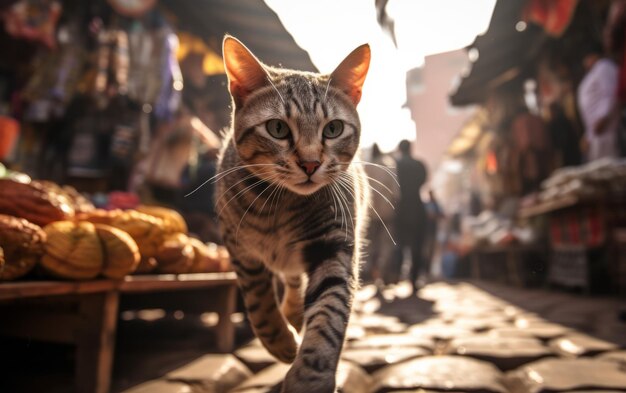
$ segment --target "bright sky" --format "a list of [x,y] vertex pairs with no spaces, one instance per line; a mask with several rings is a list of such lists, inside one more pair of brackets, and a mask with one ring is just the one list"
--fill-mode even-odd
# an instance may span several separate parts
[[318,0],[314,2],[301,0],[264,0],[276,13],[299,45],[309,52],[311,59],[321,72],[330,73],[356,46],[368,42],[372,50],[372,61],[363,92],[363,98],[358,107],[362,125],[362,146],[368,146],[376,142],[386,151],[394,149],[401,139],[415,139],[415,125],[410,118],[409,110],[400,108],[406,102],[406,87],[405,82],[406,70],[422,65],[424,56],[461,48],[471,43],[476,35],[486,31],[496,0],[389,0],[388,11],[395,21],[398,50],[394,46],[390,37],[382,31],[376,20],[375,0]]

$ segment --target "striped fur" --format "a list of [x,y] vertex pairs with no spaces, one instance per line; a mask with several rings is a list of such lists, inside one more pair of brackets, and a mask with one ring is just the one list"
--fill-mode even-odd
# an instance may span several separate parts
[[[358,282],[358,266],[366,217],[368,192],[367,182],[360,164],[352,162],[359,146],[360,124],[355,105],[360,97],[360,84],[355,91],[333,78],[342,79],[339,73],[324,75],[269,68],[244,52],[232,53],[246,48],[233,38],[225,38],[224,55],[234,105],[233,126],[225,136],[224,147],[220,157],[216,204],[224,240],[231,254],[252,327],[264,346],[279,360],[294,363],[283,384],[282,392],[334,392],[336,370],[350,314],[353,295]],[[285,139],[273,139],[266,129],[266,121],[279,118],[289,125],[292,133]],[[335,139],[324,138],[322,130],[328,122],[337,119],[344,121],[344,133]],[[310,178],[297,163],[304,161],[318,161],[322,164]],[[273,282],[276,278],[283,281],[285,291],[279,307]],[[300,348],[297,330],[303,332]],[[243,56],[244,65],[239,59],[231,60],[233,56]]]

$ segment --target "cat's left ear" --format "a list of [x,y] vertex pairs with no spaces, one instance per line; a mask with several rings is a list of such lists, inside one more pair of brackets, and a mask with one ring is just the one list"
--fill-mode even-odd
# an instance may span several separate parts
[[349,96],[355,106],[359,103],[361,97],[363,85],[369,68],[371,56],[369,44],[365,44],[360,46],[350,53],[331,74],[331,84],[341,90]]
[[233,37],[228,35],[224,37],[223,46],[223,55],[225,68],[229,83],[229,89],[237,107],[241,107],[247,96],[255,90],[268,84],[268,75],[260,62],[240,41]]

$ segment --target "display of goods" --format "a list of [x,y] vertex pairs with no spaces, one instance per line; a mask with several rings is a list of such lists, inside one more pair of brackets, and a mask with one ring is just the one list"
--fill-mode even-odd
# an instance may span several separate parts
[[134,273],[137,274],[146,274],[151,273],[155,271],[157,267],[157,262],[155,258],[153,257],[141,257],[139,264],[137,268]]
[[86,198],[77,191],[74,187],[68,186],[61,186],[54,182],[42,180],[35,180],[30,183],[36,186],[40,186],[45,189],[67,199],[67,203],[71,205],[75,212],[75,213],[88,212],[95,210],[95,206]]
[[158,249],[156,256],[157,262],[157,268],[159,272],[164,273],[182,274],[190,272],[194,264],[194,247],[190,244],[190,240],[188,236],[182,233],[175,233],[177,234],[168,235],[165,240]]
[[164,221],[165,225],[169,227],[172,232],[176,232],[187,233],[188,231],[187,225],[183,217],[175,210],[159,206],[139,205],[135,210],[161,219]]
[[193,264],[189,272],[194,273],[221,272],[229,270],[229,260],[228,253],[225,248],[212,243],[208,245],[199,240],[194,238],[190,238],[189,242],[194,249],[194,259]]
[[98,210],[88,213],[80,214],[77,219],[88,221],[94,223],[99,223],[109,225],[125,231],[134,239],[138,246],[142,257],[152,257],[156,255],[159,247],[163,242],[165,236],[169,231],[162,219],[132,210],[123,211],[119,210],[108,211]]
[[73,187],[65,185],[61,188],[65,194],[70,200],[73,205],[75,212],[78,213],[90,212],[95,210],[95,206],[91,201],[81,194]]
[[0,179],[0,214],[4,214],[24,218],[35,224],[43,226],[55,221],[65,220],[74,217],[74,210],[67,197],[54,191],[42,184],[34,182],[28,184],[8,179]]
[[0,247],[2,248],[4,256],[4,268],[0,270],[0,280],[12,280],[20,277],[31,271],[44,251],[44,245],[46,241],[46,235],[40,227],[24,219],[0,214]]
[[140,261],[140,256],[137,244],[128,233],[116,228],[102,224],[95,224],[97,234],[102,243],[104,256],[104,261],[102,275],[109,278],[116,279],[121,279],[126,275],[134,272],[138,266]]
[[98,236],[95,225],[89,222],[57,221],[44,227],[48,240],[45,247],[45,253],[41,260],[41,266],[52,275],[63,278],[76,279],[90,279],[96,277],[102,270],[104,265],[103,250],[102,244]]

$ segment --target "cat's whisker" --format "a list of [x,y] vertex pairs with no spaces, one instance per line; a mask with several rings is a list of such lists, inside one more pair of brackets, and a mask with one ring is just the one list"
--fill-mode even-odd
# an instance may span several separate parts
[[336,201],[333,194],[332,193],[329,188],[325,188],[326,192],[330,195],[333,200],[334,211],[335,215],[334,216],[334,220],[337,220],[337,215],[338,213],[337,208]]
[[273,88],[277,93],[279,97],[283,104],[284,106],[286,103],[284,99],[279,91],[269,76],[269,75],[266,77],[269,82]]
[[[346,188],[344,182],[343,184],[340,177],[337,182],[336,185],[338,188],[339,193],[339,197],[344,201],[348,215],[350,219],[352,232],[354,231],[355,227],[354,221],[350,207],[350,203],[347,198],[345,194],[340,190],[342,189],[346,189],[344,190],[351,191],[347,188]],[[348,231],[347,230],[346,233],[346,237],[348,233]],[[350,195],[354,196],[354,193]]]
[[[386,224],[382,219],[377,211],[369,201],[367,202],[370,208],[376,215],[383,226],[393,244],[397,246],[397,244]],[[354,193],[347,186],[351,185],[345,183],[345,178],[341,177],[338,183],[343,185],[346,189],[347,191],[352,193],[354,197]]]
[[279,190],[281,186],[280,183],[278,184],[271,184],[275,187],[274,188],[270,194],[266,199],[260,210],[260,213],[262,213],[269,200],[276,194],[278,189]]
[[273,186],[273,185],[272,181],[278,176],[274,176],[273,178],[269,180],[269,183],[267,187],[257,195],[255,199],[251,202],[241,218],[237,227],[235,238],[236,242],[238,242],[238,233],[241,225],[247,214],[250,209],[255,203],[267,190]]
[[216,201],[216,205],[225,195],[227,195],[229,191],[238,185],[242,183],[251,178],[253,178],[257,176],[255,174],[251,174],[238,181],[232,185],[220,195]]
[[218,205],[220,200],[221,200],[227,195],[229,191],[238,185],[252,178],[256,177],[260,174],[262,176],[271,173],[271,171],[262,171],[258,174],[250,173],[249,175],[238,181],[232,185],[226,190],[223,192],[221,194],[215,202],[216,205]]
[[[268,221],[273,217],[272,214],[272,209],[274,201],[278,195],[282,192],[285,182],[284,180],[280,182],[279,182],[276,188],[268,198],[268,199],[272,198],[271,199],[268,211]],[[274,217],[274,227],[276,224],[276,217]],[[262,207],[261,212],[263,209]]]
[[239,196],[247,192],[248,192],[258,185],[266,181],[267,180],[261,179],[256,182],[240,191],[228,200],[224,206],[222,207],[218,213],[218,216],[221,216],[222,213],[227,206],[236,198],[238,199]]
[[331,186],[332,192],[333,190],[333,195],[337,197],[337,201],[338,201],[342,216],[341,217],[342,219],[341,230],[343,230],[344,223],[346,228],[344,233],[345,233],[347,239],[347,237],[348,227],[343,202],[339,196],[338,193],[340,192],[337,188],[336,184],[332,182]]
[[393,194],[393,191],[386,185],[380,181],[379,180],[367,175],[363,174],[363,177],[367,179],[368,181],[377,183],[378,184],[382,186],[389,194]]
[[250,164],[246,165],[242,165],[234,167],[216,174],[210,178],[206,180],[201,184],[183,197],[187,197],[193,194],[210,182],[216,182],[220,180],[231,173],[239,170],[251,167],[264,166],[274,166],[277,164]]
[[[380,191],[374,187],[374,186],[367,182],[364,182],[364,186],[365,185],[371,190],[375,192],[379,195],[389,204],[391,208],[395,210],[395,207],[393,203]],[[343,177],[344,177],[353,181],[353,178],[355,176],[348,172],[344,172],[346,173],[342,173],[338,176]],[[390,189],[386,187],[383,183],[379,182],[377,183],[379,183],[388,190],[390,194],[392,193]],[[368,177],[369,180],[375,180],[377,179],[372,179]]]
[[399,184],[397,178],[397,174],[390,168],[386,166],[369,162],[365,161],[353,161],[351,162],[338,162],[338,164],[348,165],[351,163],[366,165],[373,166],[383,170],[384,171],[393,178],[394,182],[399,186]]
[[333,77],[329,77],[329,78],[325,91],[324,97],[324,101],[326,101],[327,96],[329,88],[332,78]]

